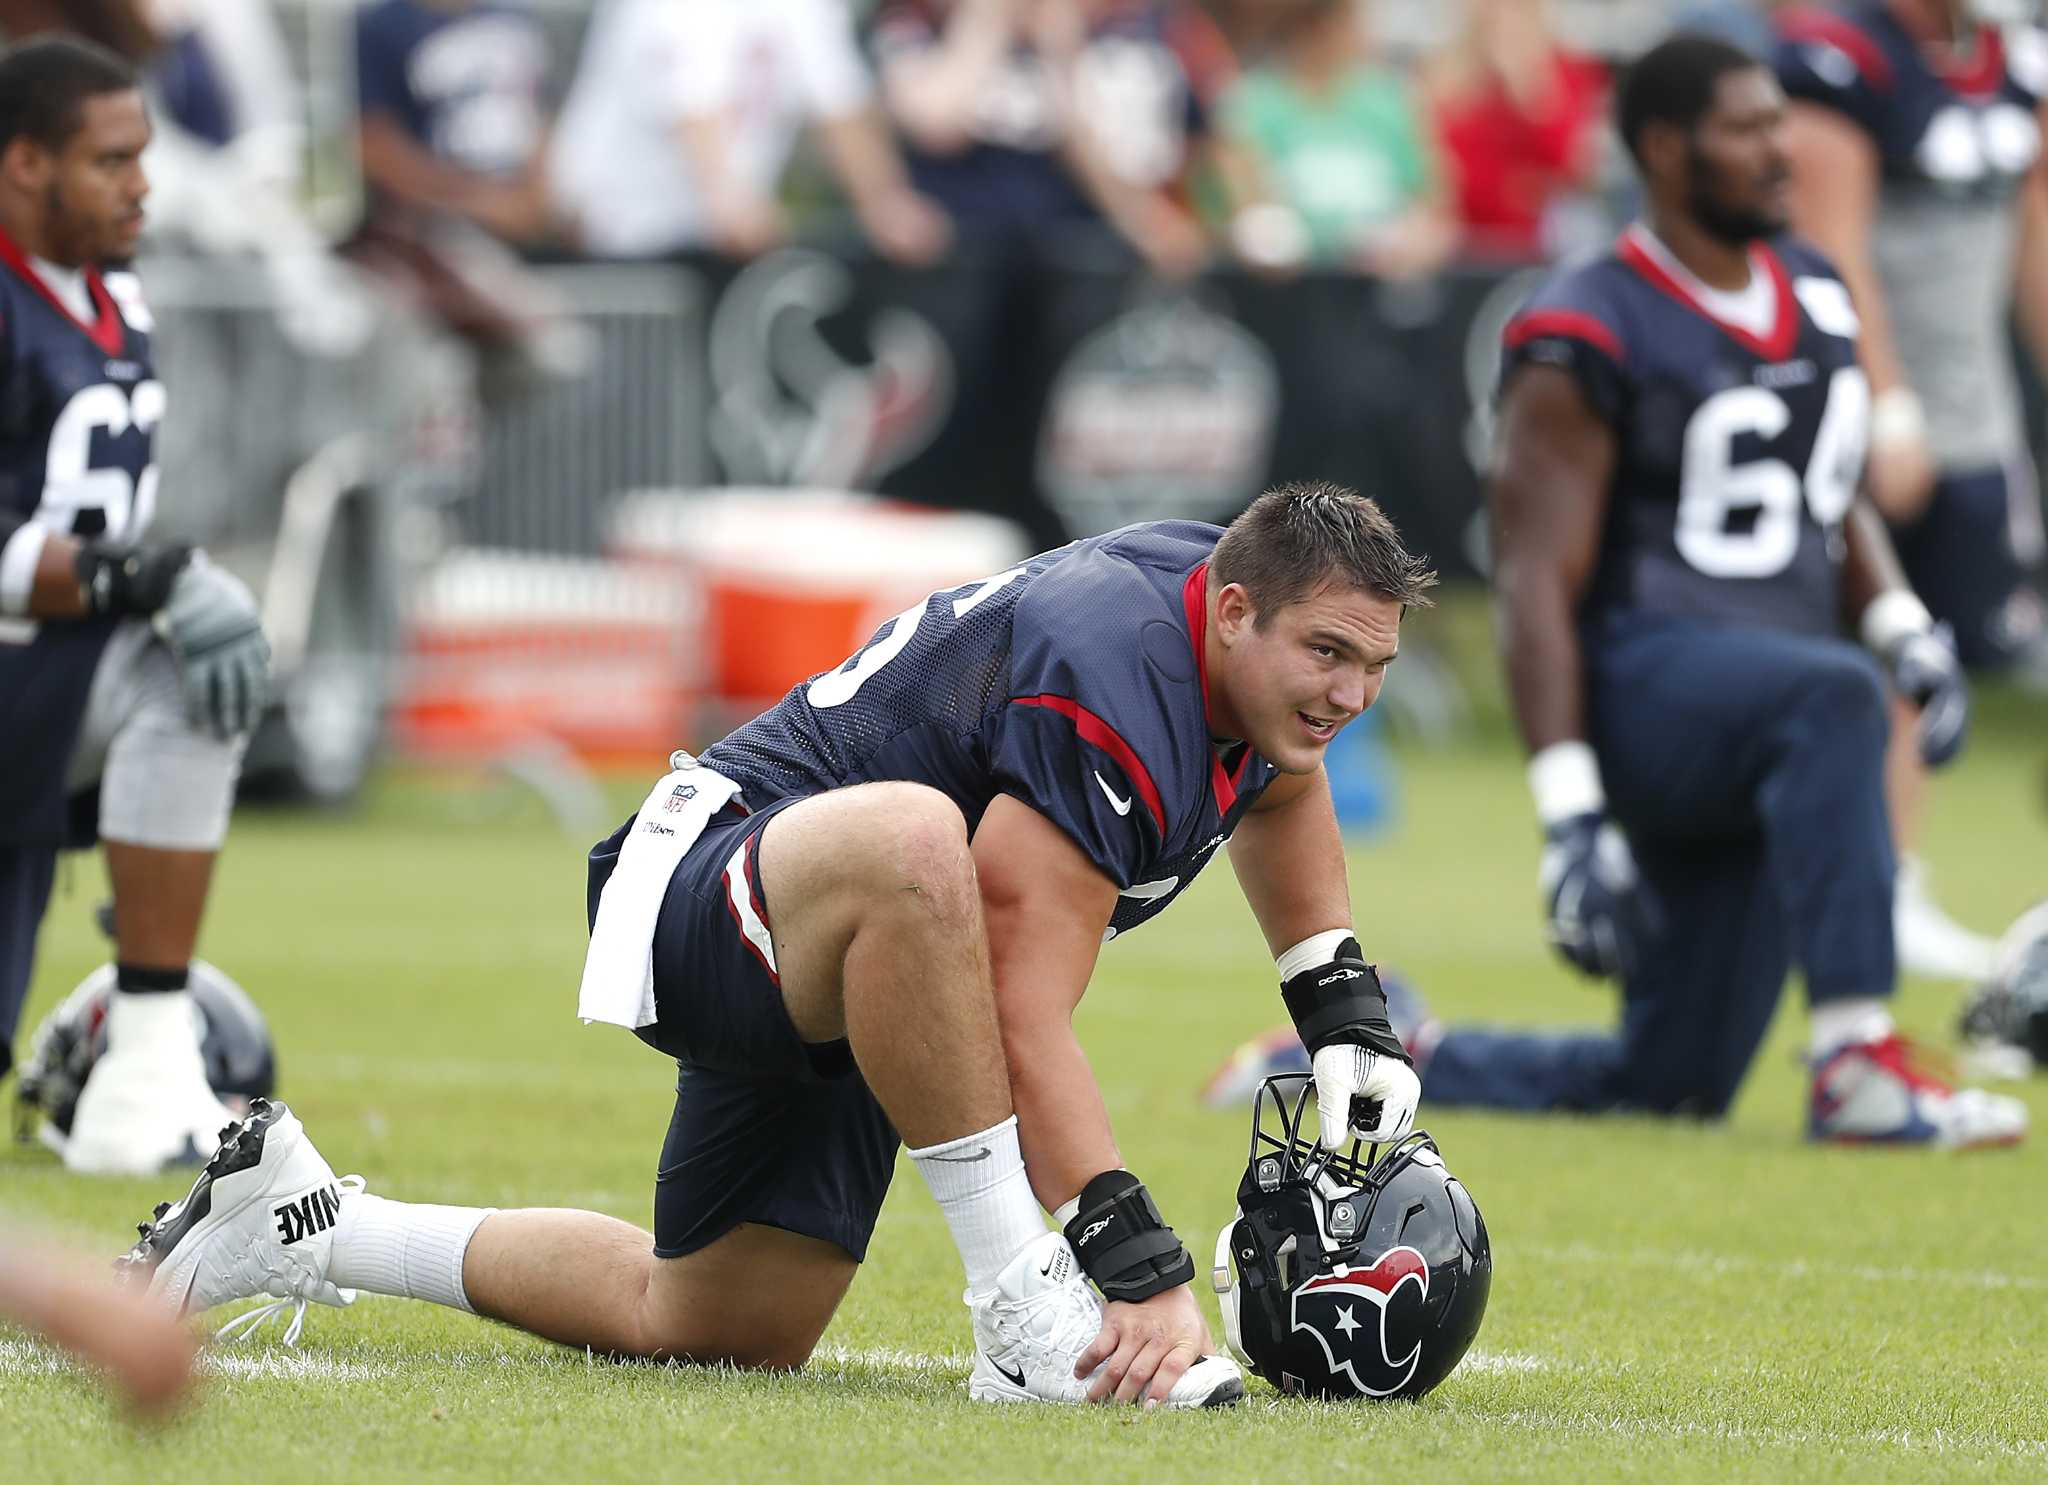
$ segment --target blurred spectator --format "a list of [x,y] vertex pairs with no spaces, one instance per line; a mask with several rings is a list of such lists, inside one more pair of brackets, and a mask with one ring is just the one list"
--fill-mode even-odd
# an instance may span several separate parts
[[588,339],[569,322],[559,303],[504,245],[538,246],[556,233],[542,181],[546,125],[543,89],[549,54],[545,36],[532,14],[506,0],[375,0],[356,15],[358,148],[368,196],[364,221],[346,250],[478,349],[484,390],[521,385],[534,373],[565,375],[581,370],[589,355]]
[[546,37],[531,14],[502,0],[376,0],[357,15],[356,42],[360,112],[359,145],[366,182],[384,204],[466,217],[507,242],[530,242],[544,237],[549,223],[538,169],[545,132],[543,87],[548,61]]
[[296,176],[304,130],[297,81],[271,0],[149,0],[147,11],[163,47],[152,63],[152,82],[167,115],[191,135],[213,145],[262,155],[264,174],[280,177]]
[[561,209],[576,220],[584,247],[599,256],[639,259],[707,245],[736,258],[756,255],[783,241],[790,229],[777,199],[778,186],[800,130],[814,122],[829,161],[874,248],[896,261],[928,262],[944,250],[950,234],[944,214],[910,187],[900,158],[872,106],[870,82],[842,0],[606,0],[593,19],[550,165],[551,188]]
[[1223,102],[1219,162],[1233,211],[1232,239],[1239,254],[1258,267],[1284,268],[1305,262],[1345,266],[1392,279],[1420,278],[1440,268],[1455,244],[1456,231],[1444,207],[1439,164],[1409,85],[1401,76],[1374,60],[1360,9],[1352,0],[1302,0],[1274,25],[1272,55],[1234,86]]
[[1672,34],[1689,33],[1718,36],[1765,60],[1771,57],[1778,41],[1772,13],[1784,7],[1788,0],[1695,0],[1677,11],[1670,28]]
[[151,0],[146,9],[159,42],[145,70],[156,130],[144,162],[152,182],[149,235],[154,243],[175,240],[204,253],[253,257],[268,277],[278,324],[299,349],[318,356],[346,356],[360,349],[374,329],[374,312],[365,283],[339,262],[301,204],[306,150],[304,103],[272,0]]
[[105,46],[136,63],[147,59],[157,42],[148,14],[149,0],[0,0],[0,32],[13,41],[48,31],[68,31]]
[[1197,270],[1209,255],[1206,235],[1179,197],[1190,160],[1206,136],[1209,105],[1236,69],[1227,45],[1203,13],[1181,0],[883,0],[873,35],[886,104],[905,141],[913,179],[951,211],[964,239],[986,245],[1076,238],[1106,224],[1158,272],[1179,278]]
[[1468,251],[1525,260],[1555,255],[1570,234],[1560,219],[1595,181],[1600,166],[1607,87],[1606,70],[1596,61],[1568,52],[1552,37],[1545,0],[1467,0],[1467,21],[1461,36],[1431,68],[1430,82],[1440,137],[1452,167],[1457,212]]

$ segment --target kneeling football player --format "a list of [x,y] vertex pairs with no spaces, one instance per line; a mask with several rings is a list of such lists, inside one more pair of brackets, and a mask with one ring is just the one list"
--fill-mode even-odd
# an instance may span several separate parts
[[1373,702],[1397,650],[1402,617],[1434,581],[1372,502],[1333,486],[1271,491],[1226,530],[1187,521],[1140,525],[1074,543],[982,581],[936,592],[885,623],[861,652],[660,780],[638,813],[592,852],[591,933],[579,1014],[626,1027],[679,1064],[678,1097],[657,1174],[653,1233],[592,1212],[486,1210],[395,1203],[338,1180],[287,1110],[262,1104],[178,1206],[162,1208],[132,1256],[159,1294],[192,1311],[255,1294],[342,1303],[354,1289],[437,1300],[607,1354],[794,1368],[810,1355],[864,1256],[902,1141],[946,1217],[963,1261],[976,1350],[970,1393],[984,1401],[1116,1399],[1191,1408],[1236,1400],[1244,1378],[1214,1347],[1190,1289],[1194,1263],[1121,1151],[1071,1020],[1104,943],[1161,912],[1223,845],[1277,961],[1286,1004],[1310,1053],[1326,1140],[1398,1138],[1412,1123],[1418,1087],[1352,928],[1345,864],[1322,760],[1331,737]]

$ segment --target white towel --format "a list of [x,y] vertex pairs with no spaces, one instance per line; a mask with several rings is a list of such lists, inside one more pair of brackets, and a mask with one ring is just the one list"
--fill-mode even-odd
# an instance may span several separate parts
[[652,952],[660,909],[676,866],[695,842],[711,817],[741,791],[738,784],[712,769],[693,762],[664,776],[653,788],[624,839],[617,864],[602,891],[579,990],[578,1016],[587,1024],[596,1020],[634,1030],[656,1021]]

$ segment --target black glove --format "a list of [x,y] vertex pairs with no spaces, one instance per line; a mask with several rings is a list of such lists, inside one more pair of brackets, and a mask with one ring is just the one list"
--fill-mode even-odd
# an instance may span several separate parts
[[1944,624],[1931,630],[1906,635],[1889,646],[1880,656],[1897,691],[1919,709],[1918,743],[1922,759],[1931,768],[1950,762],[1963,748],[1969,720],[1968,692],[1950,633]]
[[166,602],[179,575],[192,560],[193,550],[190,546],[174,546],[151,550],[94,543],[82,546],[75,561],[75,571],[86,596],[88,608],[94,615],[124,615],[145,616],[156,613]]
[[1627,978],[1638,967],[1648,943],[1661,930],[1661,914],[1648,887],[1641,880],[1623,833],[1601,813],[1590,812],[1566,818],[1548,827],[1539,869],[1539,880],[1553,945],[1568,962],[1589,976]]

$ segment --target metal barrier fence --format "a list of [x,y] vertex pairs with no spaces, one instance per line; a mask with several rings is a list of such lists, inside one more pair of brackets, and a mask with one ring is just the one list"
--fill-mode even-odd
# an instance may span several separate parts
[[645,487],[695,487],[711,479],[705,421],[709,401],[703,352],[703,306],[698,278],[670,267],[574,266],[542,269],[539,274],[587,333],[587,367],[582,374],[518,392],[484,418],[478,492],[456,512],[465,544],[588,557],[601,551],[608,498]]

